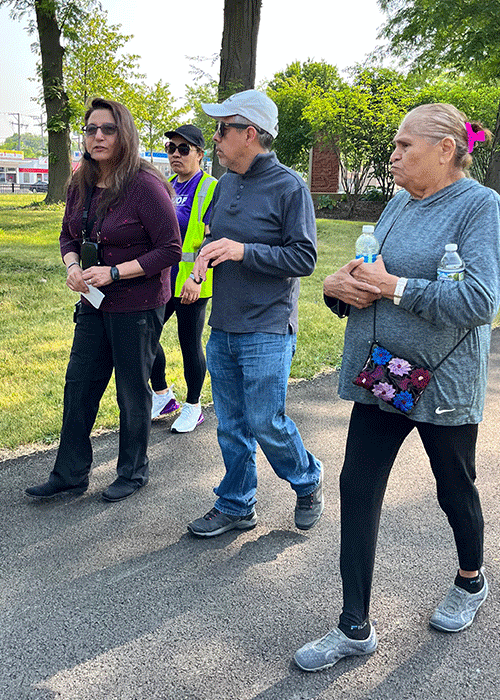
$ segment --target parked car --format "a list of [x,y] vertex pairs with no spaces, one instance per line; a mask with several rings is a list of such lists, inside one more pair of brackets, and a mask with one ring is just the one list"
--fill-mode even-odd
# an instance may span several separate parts
[[30,186],[30,190],[33,192],[47,192],[48,190],[48,183],[44,181],[38,181]]

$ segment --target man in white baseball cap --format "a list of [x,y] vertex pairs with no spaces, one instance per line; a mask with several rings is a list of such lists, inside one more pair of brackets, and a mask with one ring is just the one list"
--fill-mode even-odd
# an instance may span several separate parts
[[221,119],[235,115],[238,115],[248,120],[254,125],[268,133],[274,138],[278,135],[278,110],[276,105],[266,94],[256,90],[247,90],[242,92],[236,93],[228,98],[220,104],[202,104],[202,108],[207,115],[216,119]]
[[206,348],[215,409],[218,420],[218,439],[227,472],[215,492],[218,497],[214,507],[204,516],[188,524],[189,531],[197,537],[213,537],[229,530],[253,529],[257,522],[255,511],[257,483],[256,448],[258,442],[277,475],[288,482],[296,493],[295,526],[306,531],[317,523],[323,510],[321,462],[306,450],[296,425],[285,413],[286,392],[292,358],[295,351],[298,315],[299,277],[312,274],[316,261],[316,228],[313,204],[307,186],[298,174],[281,164],[270,148],[278,130],[278,110],[273,101],[260,91],[248,90],[232,96],[220,104],[202,104],[204,111],[219,122],[213,138],[220,163],[229,169],[218,182],[214,194],[208,234],[193,268],[194,281],[203,280],[209,263],[213,268],[213,299],[210,319],[211,335]]

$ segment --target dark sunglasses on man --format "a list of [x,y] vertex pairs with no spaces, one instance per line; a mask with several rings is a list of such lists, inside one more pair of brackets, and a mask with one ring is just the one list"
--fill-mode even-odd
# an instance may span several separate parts
[[188,156],[193,147],[185,143],[182,143],[178,145],[172,142],[170,142],[165,145],[166,152],[170,155],[173,155],[177,150],[181,156]]
[[227,129],[231,128],[235,128],[241,130],[248,129],[251,125],[260,134],[264,134],[265,131],[253,125],[237,123],[227,123],[220,120],[217,124],[216,132],[222,140],[224,137]]
[[115,134],[118,130],[118,126],[116,124],[107,123],[100,125],[90,124],[82,128],[82,130],[86,136],[95,136],[99,128],[102,134],[108,136]]

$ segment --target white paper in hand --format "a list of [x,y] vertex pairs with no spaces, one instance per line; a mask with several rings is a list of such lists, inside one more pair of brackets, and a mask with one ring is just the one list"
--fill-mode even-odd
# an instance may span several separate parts
[[89,289],[89,293],[82,293],[82,296],[86,298],[95,308],[99,308],[103,299],[105,295],[99,289],[94,287],[88,283],[87,284]]

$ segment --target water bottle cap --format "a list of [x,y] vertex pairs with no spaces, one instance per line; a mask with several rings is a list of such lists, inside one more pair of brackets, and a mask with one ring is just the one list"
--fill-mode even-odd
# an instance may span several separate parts
[[457,244],[451,243],[445,245],[445,251],[449,252],[453,252],[457,250],[458,247]]
[[372,225],[363,225],[362,229],[362,233],[373,233],[374,231],[374,226]]

